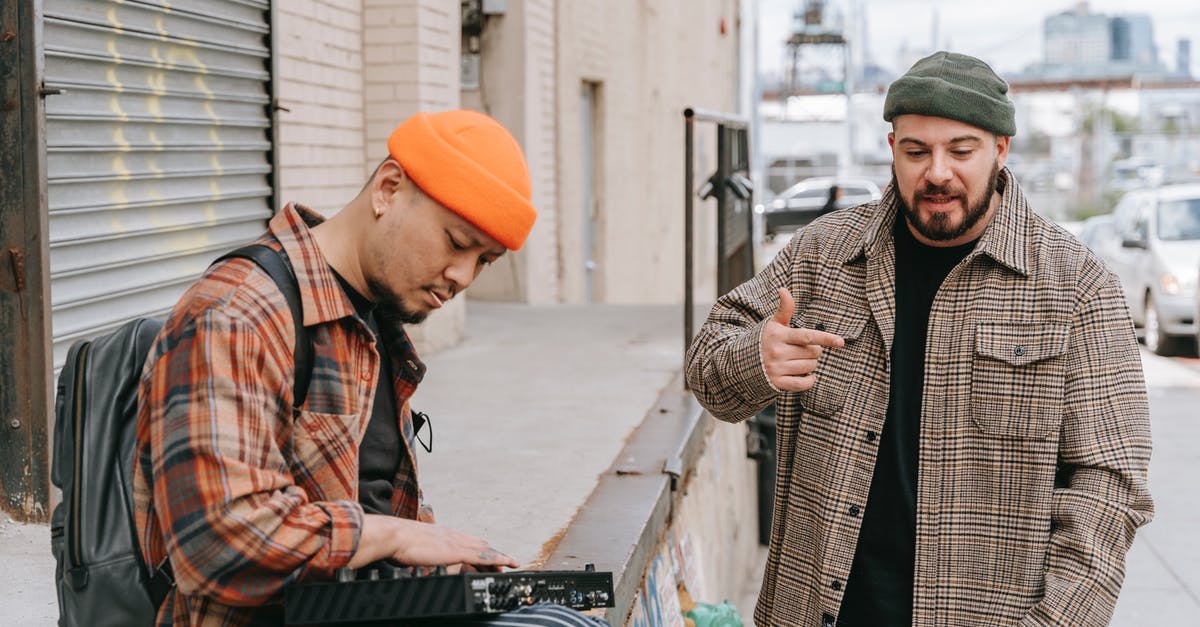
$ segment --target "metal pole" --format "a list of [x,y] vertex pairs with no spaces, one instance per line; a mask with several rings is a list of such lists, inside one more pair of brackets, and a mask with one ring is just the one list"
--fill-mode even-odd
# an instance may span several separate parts
[[[685,258],[684,297],[684,354],[685,358],[693,336],[694,293],[693,278],[693,266],[694,196],[692,188],[693,174],[693,156],[694,110],[689,108],[684,110],[685,124],[685,174],[684,178],[685,194]],[[685,390],[689,387],[685,376],[684,381]]]
[[730,196],[727,192],[726,183],[729,177],[729,163],[730,159],[727,132],[724,124],[717,124],[717,169],[714,181],[714,191],[717,207],[717,297],[732,289],[729,264],[731,242],[727,240],[728,221],[732,219],[730,208]]
[[855,173],[854,164],[855,159],[854,152],[854,143],[855,135],[854,130],[855,118],[852,100],[853,96],[853,66],[851,58],[850,42],[842,45],[843,53],[843,93],[845,98],[846,122],[846,158],[839,170],[843,173],[849,175]]

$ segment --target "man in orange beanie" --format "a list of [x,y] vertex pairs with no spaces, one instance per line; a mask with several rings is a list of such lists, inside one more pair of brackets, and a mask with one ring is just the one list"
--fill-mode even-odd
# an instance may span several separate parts
[[[411,443],[420,428],[408,403],[425,370],[401,324],[414,324],[467,288],[487,265],[523,244],[536,218],[528,172],[519,144],[496,120],[469,110],[416,115],[396,127],[388,142],[388,155],[358,195],[328,221],[295,203],[282,208],[259,242],[285,254],[299,289],[302,319],[296,320],[280,287],[255,262],[238,258],[219,261],[184,294],[162,328],[147,359],[139,397],[134,486],[135,516],[144,561],[172,573],[175,585],[158,607],[158,625],[217,625],[281,624],[283,588],[295,582],[331,580],[338,569],[364,567],[382,561],[401,566],[495,569],[520,565],[481,539],[436,524],[422,501]],[[505,624],[597,625],[607,623],[557,606],[537,605],[501,617]],[[301,367],[300,337],[311,338],[311,362]]]

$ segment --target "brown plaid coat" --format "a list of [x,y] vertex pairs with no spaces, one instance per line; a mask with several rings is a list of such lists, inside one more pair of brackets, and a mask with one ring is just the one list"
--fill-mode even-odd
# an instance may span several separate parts
[[[1033,212],[1008,170],[1001,207],[973,251],[949,274],[932,304],[929,322],[920,437],[913,625],[1103,625],[1109,621],[1124,575],[1124,557],[1138,528],[1152,519],[1153,506],[1146,483],[1151,444],[1146,393],[1137,345],[1119,281],[1084,245]],[[888,187],[880,201],[833,213],[804,228],[764,271],[720,299],[688,350],[686,376],[700,402],[722,421],[741,421],[776,401],[778,461],[774,519],[767,566],[754,620],[761,625],[822,625],[837,614],[863,519],[851,505],[865,506],[889,398],[889,357],[894,331],[894,245],[891,233],[897,214],[894,189]],[[777,287],[788,287],[797,305],[792,327],[822,327],[845,338],[845,347],[825,351],[818,366],[816,387],[805,393],[776,393],[764,374],[759,342],[762,327],[778,307]]]

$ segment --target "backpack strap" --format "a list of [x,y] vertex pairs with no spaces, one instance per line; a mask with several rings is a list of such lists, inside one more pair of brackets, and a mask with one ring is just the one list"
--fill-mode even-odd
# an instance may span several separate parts
[[298,283],[288,256],[282,248],[278,250],[263,244],[250,244],[229,252],[217,259],[214,264],[232,258],[243,258],[253,261],[267,272],[285,297],[291,312],[296,334],[296,339],[294,348],[295,376],[293,384],[294,410],[298,411],[306,398],[313,368],[314,354],[312,338],[303,322],[302,306]]

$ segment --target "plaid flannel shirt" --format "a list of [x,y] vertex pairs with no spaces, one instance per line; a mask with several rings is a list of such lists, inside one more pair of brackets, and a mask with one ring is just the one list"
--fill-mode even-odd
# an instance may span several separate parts
[[[1085,246],[1032,211],[1008,169],[1000,208],[972,252],[948,274],[930,311],[921,412],[913,625],[1107,625],[1124,577],[1124,558],[1137,528],[1152,519],[1153,507],[1146,483],[1151,444],[1145,384],[1133,328],[1119,281]],[[769,557],[754,620],[761,625],[823,625],[838,613],[863,518],[851,506],[865,507],[889,400],[889,358],[895,327],[895,259],[892,226],[898,215],[894,188],[888,187],[881,200],[824,216],[800,232],[766,269],[719,300],[688,349],[686,376],[700,402],[721,420],[743,421],[774,400],[777,406],[777,482]],[[762,328],[778,307],[778,287],[788,287],[797,304],[792,326],[818,328],[843,336],[846,346],[822,353],[813,390],[778,395],[765,377],[759,345]]]
[[[284,248],[294,267],[302,299],[303,321],[314,341],[314,362],[309,392],[298,416],[293,419],[294,324],[286,300],[266,272],[247,259],[232,259],[213,266],[178,302],[151,349],[141,383],[134,486],[135,516],[146,563],[157,565],[169,554],[177,585],[159,611],[159,625],[242,625],[279,622],[282,587],[300,579],[331,579],[336,569],[347,564],[357,548],[364,514],[358,498],[358,448],[367,427],[380,368],[373,338],[322,256],[308,228],[322,218],[290,204],[273,218],[261,242]],[[403,330],[398,324],[383,334],[391,352],[394,394],[403,439],[410,444],[413,432],[408,401],[425,372]],[[393,514],[407,518],[423,518],[412,446],[406,446],[394,481]]]

